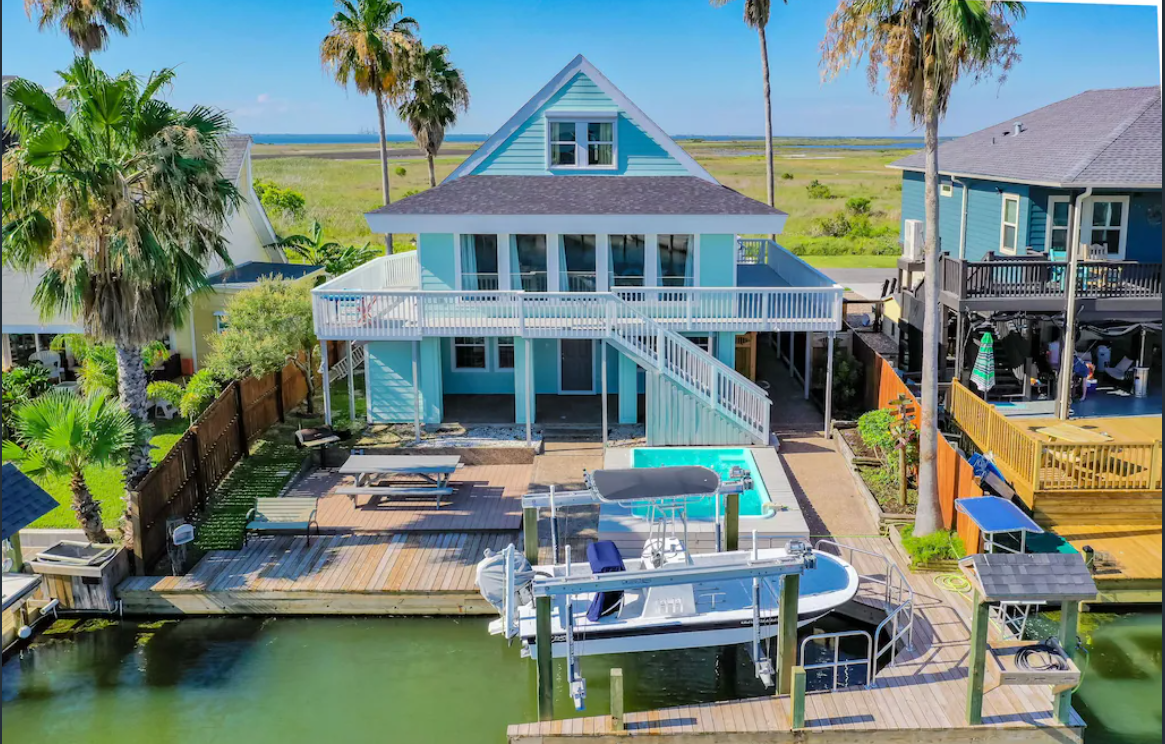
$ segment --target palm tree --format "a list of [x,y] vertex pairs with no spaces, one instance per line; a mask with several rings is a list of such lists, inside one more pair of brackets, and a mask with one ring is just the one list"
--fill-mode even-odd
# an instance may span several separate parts
[[[332,29],[320,44],[321,63],[333,76],[337,83],[343,86],[353,83],[360,94],[375,96],[379,127],[383,203],[390,204],[390,190],[385,121],[385,108],[402,94],[407,82],[406,74],[418,26],[414,19],[400,16],[404,9],[401,3],[387,0],[337,0],[338,10],[331,19]],[[387,253],[393,253],[392,235],[386,237]]]
[[[128,72],[111,78],[86,58],[78,58],[61,76],[63,84],[53,96],[39,86],[21,78],[8,84],[9,125],[20,141],[4,154],[3,237],[5,263],[20,270],[46,269],[32,298],[43,316],[77,316],[89,338],[116,347],[118,393],[123,406],[143,422],[147,413],[147,379],[143,364],[142,346],[166,335],[185,315],[192,293],[206,288],[206,264],[214,255],[231,265],[222,233],[228,215],[240,202],[236,187],[222,175],[223,137],[231,128],[225,114],[201,105],[182,112],[155,96],[175,79],[173,70],[162,70],[143,82]],[[148,444],[127,465],[127,485],[132,487],[150,467]]]
[[108,43],[110,28],[124,36],[128,34],[130,19],[140,14],[140,0],[25,0],[26,13],[30,19],[36,14],[39,29],[43,30],[55,24],[65,33],[76,50],[86,57],[95,51],[104,50]]
[[24,472],[32,477],[54,476],[68,478],[73,510],[88,540],[97,543],[111,542],[103,526],[100,506],[94,499],[86,482],[84,471],[85,467],[124,464],[145,436],[145,428],[139,420],[101,392],[82,397],[68,390],[52,390],[19,407],[15,412],[14,439],[3,442],[3,458],[20,464]]
[[1025,15],[1023,3],[1010,0],[842,0],[828,22],[822,62],[827,77],[835,76],[863,56],[868,58],[868,78],[874,87],[884,76],[893,119],[904,102],[914,124],[925,127],[925,298],[919,456],[919,495],[914,534],[923,536],[939,530],[941,523],[937,478],[938,357],[940,336],[937,292],[939,241],[938,123],[947,111],[954,84],[966,76],[976,81],[998,74],[1001,82],[1019,57],[1011,23]]
[[398,107],[399,114],[406,122],[417,141],[419,148],[427,155],[430,187],[436,187],[434,159],[444,140],[445,130],[456,122],[458,114],[467,110],[469,105],[469,93],[461,71],[448,62],[448,48],[444,46],[434,46],[418,51],[411,72],[411,82],[403,100]]
[[[775,207],[775,188],[774,161],[769,61],[767,46],[766,28],[769,23],[772,0],[744,0],[744,20],[748,26],[757,30],[760,43],[765,114],[765,145],[767,200],[769,205]],[[724,6],[733,0],[710,0],[714,6]]]

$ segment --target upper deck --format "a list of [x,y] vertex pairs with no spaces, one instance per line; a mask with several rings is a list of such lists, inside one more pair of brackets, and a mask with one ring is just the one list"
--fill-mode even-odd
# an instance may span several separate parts
[[[600,338],[607,332],[613,305],[621,304],[673,331],[716,332],[781,331],[833,331],[841,328],[843,288],[790,252],[768,239],[738,239],[734,287],[615,286],[606,291],[550,292],[502,289],[422,290],[421,268],[414,252],[382,257],[313,289],[313,310],[317,336],[322,339],[361,340],[415,339],[427,336],[496,336]],[[550,286],[560,286],[551,276]]]

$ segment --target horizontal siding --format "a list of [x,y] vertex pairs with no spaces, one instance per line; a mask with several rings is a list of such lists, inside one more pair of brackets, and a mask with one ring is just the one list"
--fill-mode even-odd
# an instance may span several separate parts
[[712,287],[727,287],[734,286],[736,282],[736,248],[734,236],[721,234],[701,234],[699,238],[699,286]]
[[1163,255],[1162,207],[1162,191],[1158,191],[1135,193],[1130,200],[1130,220],[1126,248],[1126,258],[1147,263],[1162,263]]
[[[415,398],[412,381],[412,355],[414,342],[376,342],[367,344],[366,353],[369,398],[368,403],[369,418],[372,423],[405,423],[414,421],[414,404]],[[421,340],[419,354],[419,371],[422,417],[423,423],[440,423],[442,416],[442,381],[440,359],[440,338]]]
[[560,90],[513,133],[508,139],[472,172],[476,175],[554,175],[546,166],[546,114],[551,111],[576,112],[596,111],[608,113],[618,111],[618,167],[613,170],[570,170],[572,174],[607,175],[686,175],[686,169],[625,115],[608,96],[586,76],[580,73]]

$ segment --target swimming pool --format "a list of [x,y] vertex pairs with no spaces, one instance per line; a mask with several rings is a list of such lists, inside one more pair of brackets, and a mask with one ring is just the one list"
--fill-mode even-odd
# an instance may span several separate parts
[[[751,472],[754,488],[742,493],[740,499],[740,517],[760,517],[771,516],[772,512],[765,509],[771,501],[751,452],[743,448],[697,448],[669,447],[665,448],[635,448],[631,454],[631,465],[635,468],[670,467],[677,466],[704,466],[716,472],[722,480],[728,480],[733,465]],[[690,521],[714,521],[715,497],[688,500],[687,516]],[[649,507],[640,507],[633,510],[637,516],[646,517]]]

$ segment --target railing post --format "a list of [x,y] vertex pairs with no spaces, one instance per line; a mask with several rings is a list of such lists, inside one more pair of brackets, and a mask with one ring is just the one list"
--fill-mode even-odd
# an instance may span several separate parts
[[242,391],[242,385],[240,381],[235,381],[233,384],[235,388],[235,394],[234,396],[237,414],[239,442],[241,456],[245,458],[249,457],[248,440],[248,433],[246,429],[245,418],[245,409]]
[[1149,490],[1159,489],[1159,481],[1161,477],[1162,443],[1160,439],[1153,442],[1151,456],[1149,482]]
[[1044,443],[1036,440],[1034,448],[1034,452],[1031,475],[1031,481],[1033,492],[1040,490],[1040,486],[1043,457]]
[[278,421],[285,422],[285,410],[283,396],[283,377],[286,366],[275,373],[276,407]]
[[657,363],[658,369],[663,370],[665,367],[665,331],[661,328],[656,332],[657,354]]

